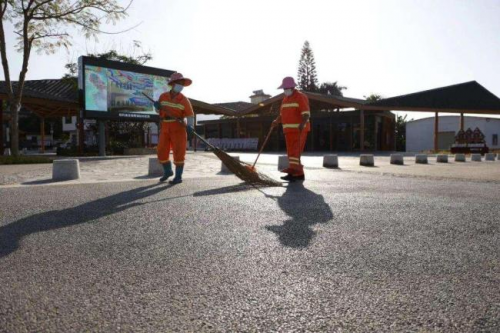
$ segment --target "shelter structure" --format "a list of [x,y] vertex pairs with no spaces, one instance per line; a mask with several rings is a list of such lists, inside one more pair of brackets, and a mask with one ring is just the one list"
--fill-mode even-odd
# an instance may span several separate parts
[[458,130],[464,130],[464,125],[465,121],[464,114],[500,115],[500,99],[476,81],[472,81],[463,83],[405,95],[389,98],[374,102],[365,105],[365,110],[385,110],[419,112],[435,112],[434,125],[434,151],[439,151],[439,113],[456,113],[460,114],[460,125]]

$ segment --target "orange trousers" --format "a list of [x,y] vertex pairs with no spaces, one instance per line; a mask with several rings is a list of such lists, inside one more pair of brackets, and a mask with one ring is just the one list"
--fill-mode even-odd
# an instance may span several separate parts
[[304,175],[303,167],[299,159],[305,147],[307,139],[308,131],[304,130],[300,132],[298,131],[292,131],[285,133],[286,144],[287,148],[287,152],[289,163],[289,173],[295,176],[299,176]]
[[162,122],[161,127],[159,141],[157,148],[157,153],[158,159],[161,164],[164,164],[170,161],[170,151],[173,150],[173,156],[175,166],[180,166],[184,164],[185,157],[186,153],[187,141],[187,134],[186,130],[184,126],[176,122]]

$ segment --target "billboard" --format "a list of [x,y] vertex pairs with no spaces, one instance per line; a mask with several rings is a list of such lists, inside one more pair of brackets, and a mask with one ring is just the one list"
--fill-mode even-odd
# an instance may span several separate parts
[[79,57],[79,78],[78,78],[80,101],[83,111],[83,117],[89,119],[129,120],[134,121],[158,121],[158,116],[153,105],[143,94],[144,93],[156,100],[163,93],[169,90],[168,80],[173,71],[144,66],[127,64],[125,63],[88,57]]

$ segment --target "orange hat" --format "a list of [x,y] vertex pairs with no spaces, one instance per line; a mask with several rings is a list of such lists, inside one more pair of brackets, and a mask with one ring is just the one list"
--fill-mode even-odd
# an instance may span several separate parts
[[174,83],[180,84],[185,87],[190,85],[192,84],[192,80],[188,78],[182,77],[184,76],[180,73],[173,73],[169,79],[168,84],[171,85]]

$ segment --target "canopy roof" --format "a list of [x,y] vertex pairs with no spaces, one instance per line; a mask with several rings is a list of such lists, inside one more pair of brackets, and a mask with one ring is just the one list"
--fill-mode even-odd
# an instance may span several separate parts
[[[350,108],[365,110],[380,111],[416,111],[423,112],[428,111],[433,112],[483,114],[500,114],[500,99],[492,93],[475,81],[464,83],[385,99],[374,102],[370,102],[366,100],[307,92],[303,92],[308,96],[311,110],[328,110]],[[278,111],[284,95],[280,94],[260,103],[238,113],[240,115],[274,113]]]
[[[22,105],[27,109],[42,117],[52,117],[73,116],[77,115],[80,108],[78,101],[78,91],[76,87],[76,83],[71,80],[61,79],[54,79],[52,80],[29,80],[25,82],[23,94]],[[191,103],[196,114],[211,114],[234,115],[234,111],[225,107],[214,105],[190,98]],[[7,88],[4,81],[0,81],[0,99],[7,99]],[[13,82],[14,90],[18,82]]]
[[415,111],[425,111],[451,113],[490,114],[500,114],[500,99],[477,82],[472,81],[463,83],[424,91],[385,99],[367,104],[366,109],[388,110]]

